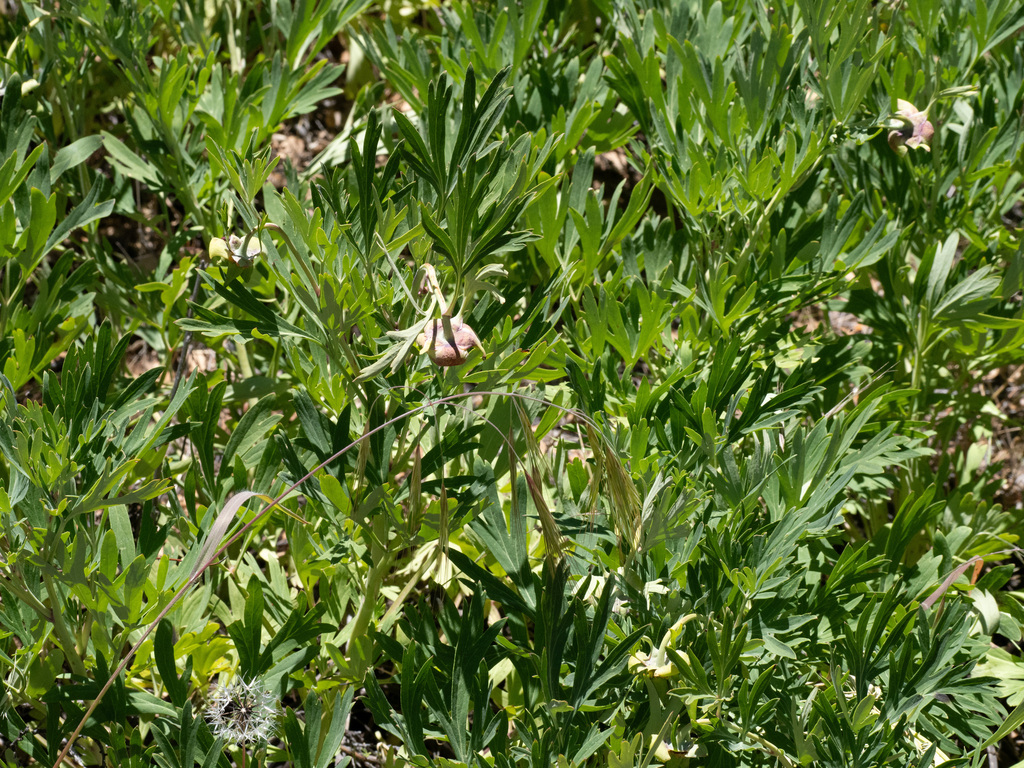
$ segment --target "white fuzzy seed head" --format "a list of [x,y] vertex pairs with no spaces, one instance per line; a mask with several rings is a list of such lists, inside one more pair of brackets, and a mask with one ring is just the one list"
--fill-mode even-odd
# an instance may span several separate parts
[[205,716],[215,737],[240,746],[257,746],[268,741],[275,733],[279,710],[276,696],[257,679],[249,681],[237,677],[230,684],[214,686]]

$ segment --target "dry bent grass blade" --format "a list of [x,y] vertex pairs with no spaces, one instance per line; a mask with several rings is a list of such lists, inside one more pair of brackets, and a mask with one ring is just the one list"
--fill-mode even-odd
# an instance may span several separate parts
[[953,583],[974,564],[975,570],[970,583],[974,584],[977,578],[983,565],[983,559],[979,556],[974,556],[953,570],[940,585],[921,605],[926,609],[930,609],[936,601],[943,597]]
[[272,503],[273,499],[267,495],[249,491],[243,491],[233,496],[224,506],[210,530],[201,550],[190,578],[195,578],[204,569],[204,565],[216,551],[227,533],[234,519],[237,512],[250,498],[257,497]]

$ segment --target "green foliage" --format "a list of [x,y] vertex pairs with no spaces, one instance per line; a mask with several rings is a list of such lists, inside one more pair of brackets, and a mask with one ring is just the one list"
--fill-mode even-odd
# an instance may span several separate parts
[[[72,3],[26,3],[0,15],[0,563],[0,761],[12,765],[213,766],[286,764],[322,768],[374,759],[391,766],[983,766],[991,748],[1024,722],[1021,595],[1013,559],[1022,516],[996,492],[1010,474],[988,460],[1000,428],[1019,426],[982,385],[1024,363],[1022,144],[1024,10],[1011,1],[849,2],[404,2]],[[329,131],[319,154],[287,159],[281,146]],[[267,697],[282,706],[274,728],[245,709]]]

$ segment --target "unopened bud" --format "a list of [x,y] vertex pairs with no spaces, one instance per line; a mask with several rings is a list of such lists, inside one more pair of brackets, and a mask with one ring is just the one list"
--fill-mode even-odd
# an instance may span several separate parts
[[482,345],[472,328],[458,317],[453,317],[451,321],[452,338],[446,338],[443,320],[439,317],[428,323],[424,331],[418,338],[418,343],[434,364],[443,367],[458,366],[465,363],[471,349],[475,347],[484,352]]

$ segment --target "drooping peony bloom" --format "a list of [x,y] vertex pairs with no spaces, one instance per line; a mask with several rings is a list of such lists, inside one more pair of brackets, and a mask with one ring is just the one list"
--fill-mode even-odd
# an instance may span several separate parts
[[900,127],[890,131],[888,138],[888,142],[891,148],[900,155],[905,155],[909,149],[918,148],[930,151],[930,142],[934,133],[934,127],[927,119],[927,112],[918,111],[914,105],[900,98],[897,102],[898,108],[893,122],[901,123]]

